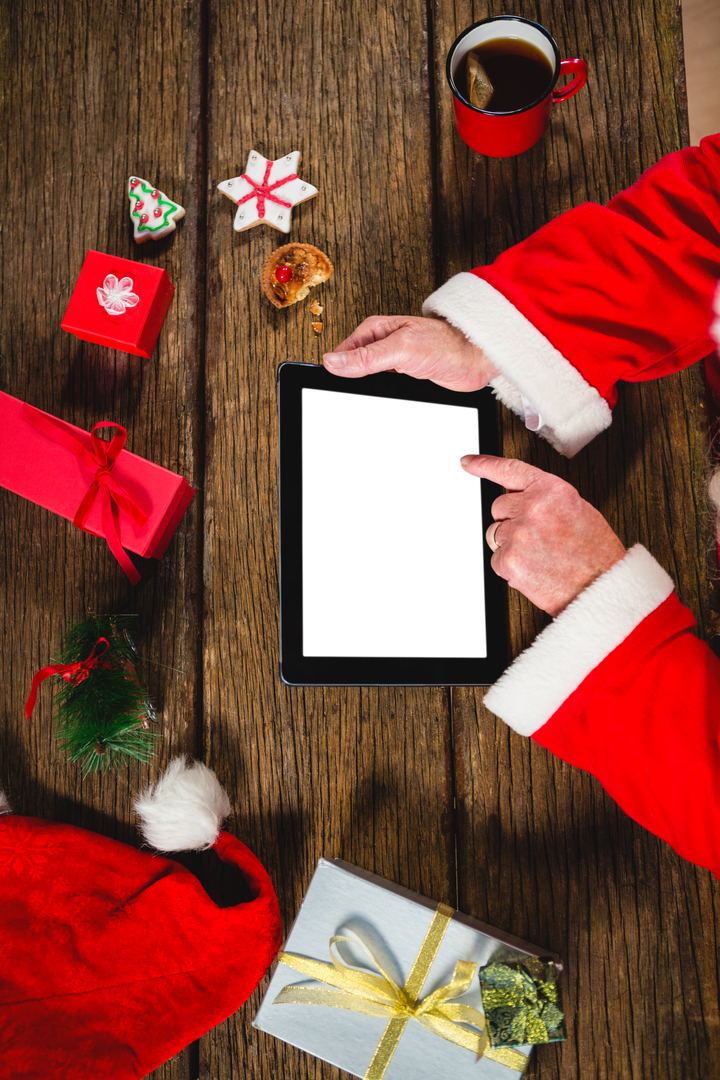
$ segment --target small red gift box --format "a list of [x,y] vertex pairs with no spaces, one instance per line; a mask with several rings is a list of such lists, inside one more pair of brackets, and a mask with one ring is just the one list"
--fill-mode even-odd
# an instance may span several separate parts
[[150,358],[175,289],[166,272],[157,267],[89,250],[60,326],[80,339]]
[[[145,557],[161,558],[195,492],[184,478],[123,449],[126,436],[125,429],[109,421],[100,422],[90,433],[0,392],[0,485],[70,520],[86,531],[105,538],[130,580],[135,584],[140,576],[123,549],[127,548]],[[96,428],[117,428],[117,433],[109,443],[95,435]]]

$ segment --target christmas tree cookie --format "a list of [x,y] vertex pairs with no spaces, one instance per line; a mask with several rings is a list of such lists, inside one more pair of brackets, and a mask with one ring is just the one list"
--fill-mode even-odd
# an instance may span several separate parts
[[128,194],[130,202],[130,214],[134,229],[135,242],[142,243],[149,239],[160,239],[175,230],[176,224],[185,214],[184,208],[172,200],[164,193],[143,179],[136,176],[131,176],[128,183]]

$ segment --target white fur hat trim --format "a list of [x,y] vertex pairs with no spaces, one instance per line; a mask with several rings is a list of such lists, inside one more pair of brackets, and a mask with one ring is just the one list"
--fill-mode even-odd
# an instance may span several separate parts
[[213,846],[219,835],[223,822],[231,814],[231,804],[215,773],[200,762],[195,761],[188,765],[183,755],[173,759],[161,777],[138,796],[135,802],[135,810],[141,821],[139,827],[144,839],[153,847],[160,851],[205,850]]

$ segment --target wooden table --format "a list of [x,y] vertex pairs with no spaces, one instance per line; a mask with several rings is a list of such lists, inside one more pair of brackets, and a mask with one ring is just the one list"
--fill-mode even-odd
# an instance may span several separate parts
[[[674,0],[516,0],[511,9],[549,26],[564,56],[583,55],[590,65],[588,88],[556,110],[545,141],[514,161],[485,160],[468,151],[454,133],[443,62],[456,33],[478,18],[505,10],[502,3],[321,3],[152,0],[145,4],[66,0],[2,2],[0,45],[4,85],[1,388],[84,427],[106,417],[128,426],[131,449],[186,476],[199,490],[163,562],[147,564],[142,583],[131,590],[105,544],[8,492],[0,492],[3,598],[0,781],[17,809],[138,843],[131,810],[132,795],[173,755],[187,751],[215,769],[237,808],[232,827],[264,860],[278,889],[285,928],[290,926],[319,856],[342,857],[563,955],[568,1042],[540,1048],[529,1074],[541,1078],[707,1078],[720,1076],[717,953],[720,913],[719,885],[627,818],[593,780],[513,733],[484,709],[482,691],[429,689],[287,689],[278,678],[276,367],[287,358],[314,362],[372,312],[419,314],[423,298],[453,273],[487,261],[559,213],[587,199],[605,201],[663,155],[688,143],[680,21]],[[503,449],[568,478],[607,515],[626,543],[645,543],[671,573],[704,629],[710,617],[703,493],[705,459],[700,370],[623,390],[612,429],[569,463],[502,410]],[[66,622],[90,611],[135,611],[150,691],[161,712],[163,741],[156,766],[83,779],[53,745],[49,690],[28,726],[22,710],[33,672],[47,662]],[[272,158],[299,148],[302,174],[319,188],[319,198],[295,211],[292,236],[328,251],[337,271],[324,292],[326,330],[316,341],[307,305],[276,312],[262,295],[258,278],[266,257],[284,238],[266,226],[234,234],[232,207],[215,186],[242,170],[251,147]],[[65,306],[89,247],[165,267],[178,290],[150,361],[79,342],[59,329]],[[249,1027],[263,987],[243,1009],[152,1075],[163,1080],[296,1080],[340,1074]],[[188,216],[169,239],[139,247],[133,243],[124,186],[137,171],[184,204]],[[515,593],[510,599],[511,648],[519,652],[544,624],[543,616]],[[211,858],[191,861],[206,882],[214,876]],[[215,884],[232,900],[231,879]]]

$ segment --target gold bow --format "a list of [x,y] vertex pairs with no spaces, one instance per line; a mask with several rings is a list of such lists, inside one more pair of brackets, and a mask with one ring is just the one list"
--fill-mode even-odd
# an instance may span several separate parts
[[[329,947],[332,964],[284,952],[279,953],[279,961],[305,975],[337,989],[333,990],[295,986],[286,986],[275,999],[275,1004],[308,1004],[340,1008],[368,1015],[387,1017],[388,1023],[365,1074],[364,1080],[382,1080],[386,1070],[408,1022],[412,1018],[436,1035],[452,1043],[520,1072],[525,1070],[529,1058],[514,1049],[490,1047],[485,1027],[485,1018],[478,1009],[449,1000],[466,994],[477,974],[477,963],[461,960],[457,962],[450,982],[422,999],[418,998],[454,912],[452,908],[440,903],[405,984],[402,988],[386,973],[369,948],[362,942],[340,935],[331,936]],[[380,973],[380,976],[347,965],[336,951],[338,943],[345,941],[360,946]],[[472,1025],[480,1031],[472,1032],[462,1024]]]

